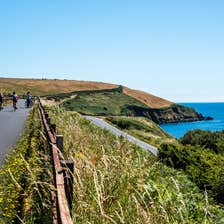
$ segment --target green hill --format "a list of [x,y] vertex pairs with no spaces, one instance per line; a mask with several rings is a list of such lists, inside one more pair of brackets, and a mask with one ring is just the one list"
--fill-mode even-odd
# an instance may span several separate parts
[[[68,109],[77,111],[84,114],[101,115],[112,115],[137,116],[146,117],[158,124],[167,123],[182,122],[204,120],[205,118],[194,110],[193,109],[184,107],[173,103],[169,101],[145,92],[124,87],[119,87],[118,85],[99,82],[84,81],[66,80],[31,79],[0,78],[0,91],[6,94],[15,91],[19,94],[22,95],[28,91],[30,91],[32,95],[46,96],[57,101],[61,100],[66,101],[63,105]],[[68,100],[69,97],[73,98]]]
[[[105,116],[111,115],[116,116],[130,116],[145,117],[153,121],[158,124],[167,123],[183,122],[192,121],[204,120],[205,119],[201,114],[197,113],[194,109],[175,104],[165,108],[151,108],[147,105],[137,99],[130,96],[125,93],[122,86],[112,89],[89,91],[77,91],[69,93],[63,94],[52,95],[47,97],[48,99],[61,100],[67,100],[61,104],[68,110],[76,111],[82,114],[90,115]],[[68,98],[72,96],[76,96],[71,99]]]

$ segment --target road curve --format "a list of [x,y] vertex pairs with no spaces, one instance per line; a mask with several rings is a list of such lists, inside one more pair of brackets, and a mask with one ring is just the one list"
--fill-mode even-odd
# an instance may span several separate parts
[[12,105],[10,105],[5,108],[1,111],[0,112],[0,167],[3,163],[5,154],[7,153],[9,149],[17,143],[18,139],[23,131],[26,119],[29,113],[29,109],[25,108],[25,100],[19,100],[17,104],[18,110],[14,111]]
[[158,149],[155,147],[140,140],[120,130],[109,124],[103,120],[95,117],[89,116],[85,116],[85,118],[91,121],[91,122],[99,127],[104,128],[108,130],[112,133],[117,136],[122,136],[129,141],[139,146],[145,150],[150,152],[154,155],[157,156],[158,152]]

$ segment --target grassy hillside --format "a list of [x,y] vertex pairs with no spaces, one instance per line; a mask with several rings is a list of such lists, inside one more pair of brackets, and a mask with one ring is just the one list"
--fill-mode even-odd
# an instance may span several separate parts
[[75,161],[75,174],[73,211],[72,209],[74,223],[90,223],[109,224],[114,223],[151,224],[184,223],[182,224],[211,223],[222,224],[223,213],[222,209],[217,207],[207,198],[205,194],[198,189],[182,172],[178,172],[171,168],[165,166],[159,162],[150,154],[142,150],[136,146],[125,141],[121,138],[116,138],[107,131],[96,127],[75,112],[70,112],[54,107],[52,108],[47,108],[53,122],[57,124],[58,133],[64,135],[64,154],[67,159],[71,159]]
[[148,143],[157,147],[159,147],[161,143],[175,142],[176,140],[171,136],[162,130],[158,125],[146,118],[142,117],[132,117],[118,116],[112,117],[114,116],[108,116],[110,117],[105,117],[105,120],[111,123],[111,124],[143,141]]
[[115,88],[119,85],[107,84],[109,83],[95,82],[80,81],[66,80],[52,80],[46,79],[48,80],[42,79],[44,80],[38,79],[24,79],[0,78],[0,92],[11,93],[11,92],[16,90],[17,94],[21,95],[28,91],[31,91],[32,95],[38,95],[38,96],[54,94],[62,93],[66,93],[74,91],[89,90],[107,89],[114,88]]
[[[204,120],[203,116],[197,113],[192,109],[180,106],[166,100],[144,92],[142,91],[134,90],[116,85],[98,82],[75,81],[67,80],[48,80],[26,79],[18,79],[0,78],[0,91],[6,93],[11,93],[15,91],[20,95],[22,95],[28,91],[33,95],[47,96],[52,99],[62,102],[67,101],[63,105],[70,110],[75,110],[84,114],[105,115],[124,115],[141,116],[146,117],[159,124],[166,123],[193,121]],[[65,101],[67,98],[71,100]],[[53,101],[52,105],[56,103]]]
[[139,101],[123,93],[122,92],[120,88],[119,88],[108,91],[92,91],[85,92],[87,91],[77,93],[77,97],[71,100],[66,101],[63,105],[65,107],[69,110],[74,110],[83,114],[102,115],[118,115],[125,114],[123,115],[130,113],[128,109],[128,106],[132,106],[141,107],[146,109],[148,107]]
[[[130,116],[145,117],[149,119],[158,124],[167,123],[181,122],[202,120],[204,119],[202,115],[197,113],[194,109],[175,104],[165,108],[151,108],[147,105],[140,101],[126,94],[125,93],[124,87],[120,86],[120,87],[112,89],[91,91],[78,91],[70,93],[53,95],[48,97],[48,99],[52,99],[59,100],[68,98],[62,105],[67,109],[76,111],[83,114],[103,116],[113,115],[120,116]],[[69,99],[70,98],[69,97],[76,95],[73,99]]]

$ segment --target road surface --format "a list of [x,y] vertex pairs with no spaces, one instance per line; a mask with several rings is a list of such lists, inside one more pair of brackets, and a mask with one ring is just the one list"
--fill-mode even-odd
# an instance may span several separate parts
[[0,112],[0,167],[3,163],[5,154],[7,153],[9,149],[17,143],[18,139],[23,131],[26,119],[28,115],[29,111],[29,109],[25,108],[25,100],[19,100],[17,104],[18,110],[14,111],[12,105],[10,105],[5,108],[1,111]]
[[155,147],[140,140],[120,130],[109,124],[103,120],[95,117],[89,116],[85,116],[85,118],[91,121],[91,122],[99,127],[104,128],[108,130],[114,134],[114,135],[118,136],[122,136],[128,140],[129,141],[139,146],[144,149],[144,150],[149,151],[154,155],[157,156],[158,152],[158,149]]

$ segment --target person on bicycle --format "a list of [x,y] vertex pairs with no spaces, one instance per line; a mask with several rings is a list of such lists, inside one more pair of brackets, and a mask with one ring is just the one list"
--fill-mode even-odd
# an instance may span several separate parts
[[4,94],[0,93],[0,110],[4,109],[3,108],[3,101],[4,103],[3,95]]
[[14,111],[19,108],[17,108],[18,97],[16,93],[14,91],[12,97]]
[[31,104],[31,97],[30,92],[27,92],[26,97],[26,104],[27,108],[29,108]]

